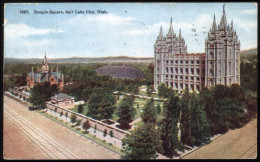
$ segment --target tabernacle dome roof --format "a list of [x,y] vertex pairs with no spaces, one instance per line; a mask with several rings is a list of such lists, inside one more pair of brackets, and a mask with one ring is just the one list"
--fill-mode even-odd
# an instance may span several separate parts
[[103,66],[97,69],[96,70],[97,74],[100,75],[107,75],[111,76],[115,78],[119,78],[136,79],[144,79],[145,77],[145,76],[142,72],[142,71],[136,68],[129,66]]

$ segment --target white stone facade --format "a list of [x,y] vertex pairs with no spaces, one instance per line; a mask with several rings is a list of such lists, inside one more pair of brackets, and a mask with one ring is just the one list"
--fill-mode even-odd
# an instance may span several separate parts
[[217,29],[214,15],[213,25],[205,42],[205,53],[187,53],[187,46],[181,34],[181,29],[178,37],[174,34],[171,20],[169,31],[165,38],[163,35],[161,27],[158,37],[154,46],[154,87],[156,90],[161,83],[165,83],[168,87],[172,87],[174,90],[183,91],[187,86],[190,91],[199,91],[203,86],[212,87],[218,84],[229,85],[236,83],[240,84],[240,68],[239,64],[240,50],[240,42],[239,42],[235,31],[233,28],[233,21],[230,26],[227,25],[225,11],[223,7],[223,13],[220,24]]

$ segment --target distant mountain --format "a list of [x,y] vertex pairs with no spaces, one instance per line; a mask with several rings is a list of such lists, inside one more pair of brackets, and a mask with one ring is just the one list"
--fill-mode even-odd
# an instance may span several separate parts
[[[119,56],[111,57],[113,56],[109,57],[79,57],[61,58],[57,58],[53,59],[49,58],[48,61],[51,63],[107,63],[111,62],[115,63],[120,62],[151,62],[153,61],[153,57],[135,57]],[[13,58],[6,58],[4,59],[5,63],[41,63],[42,61],[42,59],[36,58],[23,59]]]
[[257,48],[250,48],[252,49],[248,49],[240,51],[240,55],[254,55],[258,53],[258,52]]
[[[61,58],[49,59],[47,60],[51,63],[112,63],[131,62],[143,62],[148,63],[153,62],[153,57],[136,57],[118,56],[112,56],[108,57],[79,57]],[[39,58],[30,58],[26,59],[10,58],[4,58],[5,63],[29,63],[27,64],[36,63],[41,63],[43,59]],[[253,55],[257,54],[257,48],[252,48],[250,49],[243,50],[239,53],[242,55]]]

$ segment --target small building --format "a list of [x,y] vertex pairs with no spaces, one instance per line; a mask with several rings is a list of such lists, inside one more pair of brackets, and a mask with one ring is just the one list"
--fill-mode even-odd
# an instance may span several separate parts
[[75,98],[64,93],[58,93],[60,94],[56,94],[56,95],[51,97],[51,99],[50,103],[54,105],[65,109],[74,108]]

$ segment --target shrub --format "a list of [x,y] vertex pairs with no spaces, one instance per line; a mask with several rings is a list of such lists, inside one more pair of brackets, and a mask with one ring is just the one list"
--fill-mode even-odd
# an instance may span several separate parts
[[103,133],[104,138],[107,134],[107,130],[105,129]]
[[70,116],[71,122],[71,123],[75,123],[77,121],[76,117],[77,118],[75,114],[73,114]]
[[81,124],[82,120],[82,119],[76,121],[76,123],[77,121],[76,126],[79,126]]

